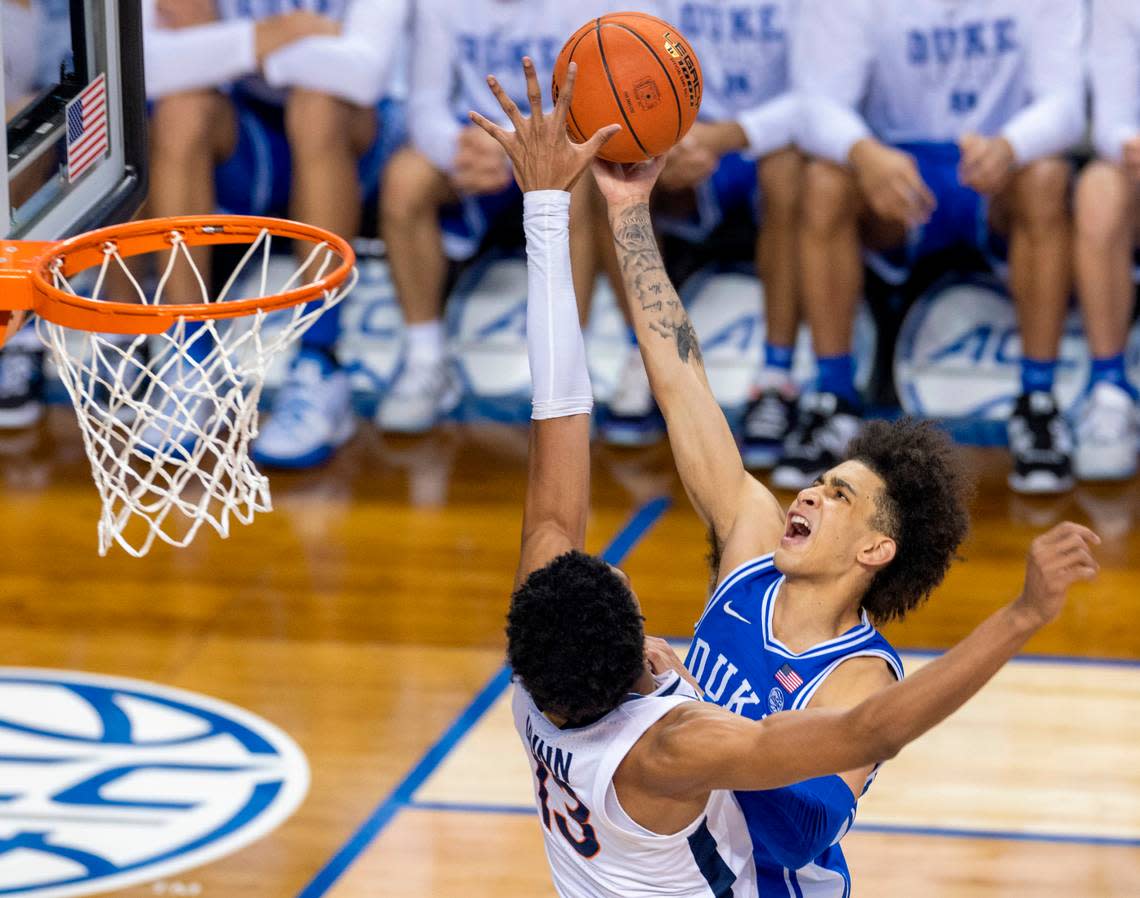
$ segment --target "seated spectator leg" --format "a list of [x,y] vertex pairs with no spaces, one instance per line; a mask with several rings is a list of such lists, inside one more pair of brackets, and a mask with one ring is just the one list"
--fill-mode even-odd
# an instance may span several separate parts
[[807,165],[804,181],[800,235],[800,281],[819,371],[817,391],[801,403],[797,421],[784,446],[783,456],[773,473],[773,484],[786,489],[803,489],[823,471],[837,463],[841,450],[860,428],[861,402],[855,387],[852,348],[854,319],[863,284],[862,248],[860,241],[860,200],[852,171],[828,162],[814,160]]
[[[293,88],[286,98],[285,129],[291,156],[290,216],[297,220],[323,228],[351,240],[358,234],[363,193],[356,165],[376,137],[377,124],[374,110],[357,107],[325,93]],[[319,317],[302,337],[301,347],[275,397],[272,412],[254,445],[254,458],[260,463],[278,467],[307,468],[324,462],[355,433],[356,420],[352,410],[350,382],[336,355],[341,306],[334,306]],[[312,247],[297,245],[298,264],[304,261]]]
[[757,383],[742,420],[741,445],[742,456],[747,467],[767,469],[778,463],[784,442],[794,424],[797,389],[792,379],[793,354],[800,317],[798,251],[804,160],[798,149],[786,148],[763,157],[757,164],[762,208],[757,236],[756,266],[764,288],[765,342]]
[[[212,89],[174,94],[160,98],[155,104],[150,127],[150,188],[147,204],[147,214],[154,217],[213,213],[216,207],[214,166],[233,152],[237,139],[236,119],[232,105],[226,97]],[[170,302],[200,302],[201,298],[197,280],[188,265],[178,264],[172,273],[167,289]],[[209,283],[209,253],[205,247],[190,252],[205,281]]]
[[1077,291],[1092,359],[1089,392],[1078,416],[1077,445],[1073,463],[1080,479],[1114,479],[1131,476],[1136,471],[1137,415],[1135,407],[1137,391],[1127,378],[1124,352],[1135,299],[1131,254],[1137,241],[1137,186],[1121,167],[1100,159],[1089,164],[1081,174],[1075,194],[1075,268]]
[[1059,493],[1071,487],[1072,438],[1052,394],[1056,363],[1072,282],[1072,227],[1068,203],[1071,172],[1068,161],[1049,157],[1032,163],[1019,170],[991,207],[991,222],[997,230],[1008,232],[1010,288],[1015,303],[1022,344],[1021,394],[1010,423],[1010,442],[1015,462],[1009,485],[1019,492]]
[[439,216],[440,207],[456,198],[445,175],[413,147],[405,147],[393,156],[384,173],[380,203],[380,220],[395,287],[407,327],[407,346],[402,373],[377,411],[377,422],[383,429],[404,432],[421,432],[433,426],[452,386],[447,372],[442,314],[447,267]]
[[580,322],[585,325],[589,318],[591,303],[598,275],[605,272],[612,284],[621,285],[620,274],[617,270],[616,256],[608,227],[606,207],[591,174],[588,170],[572,190],[570,214],[570,245],[574,284],[579,311]]

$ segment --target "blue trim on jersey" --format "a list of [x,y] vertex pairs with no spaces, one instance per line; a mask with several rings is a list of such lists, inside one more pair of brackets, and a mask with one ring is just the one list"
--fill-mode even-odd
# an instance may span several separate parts
[[801,653],[793,652],[774,636],[772,622],[776,597],[786,577],[782,576],[769,586],[765,593],[762,607],[761,622],[762,633],[765,648],[780,656],[793,660],[813,658],[854,647],[872,638],[876,633],[864,611],[861,617],[862,623],[840,636],[815,645]]
[[795,871],[785,870],[785,879],[794,898],[804,898],[802,889],[800,888]]
[[774,552],[746,561],[739,565],[716,587],[694,627],[696,631],[709,613],[728,589],[748,574],[760,572],[770,567],[774,567]]
[[693,857],[715,898],[733,898],[732,886],[737,878],[720,855],[715,838],[709,830],[706,816],[695,831],[687,838]]

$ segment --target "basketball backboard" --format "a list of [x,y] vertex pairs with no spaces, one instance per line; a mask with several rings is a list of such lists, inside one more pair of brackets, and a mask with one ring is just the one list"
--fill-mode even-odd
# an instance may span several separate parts
[[0,239],[54,240],[130,218],[141,204],[146,192],[146,115],[139,0],[0,0],[0,52],[4,61],[2,87],[7,126],[0,142],[7,160],[7,177],[0,180],[0,200],[7,212],[0,221]]

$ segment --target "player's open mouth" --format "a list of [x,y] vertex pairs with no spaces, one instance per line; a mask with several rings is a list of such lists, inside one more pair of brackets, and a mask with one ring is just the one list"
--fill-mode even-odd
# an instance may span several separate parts
[[812,525],[804,516],[797,513],[788,514],[785,533],[782,542],[786,545],[800,545],[806,542],[812,533]]

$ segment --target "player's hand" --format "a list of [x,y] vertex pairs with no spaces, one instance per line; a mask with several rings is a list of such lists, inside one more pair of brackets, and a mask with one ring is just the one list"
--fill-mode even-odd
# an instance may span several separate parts
[[984,137],[974,134],[966,134],[959,141],[961,156],[958,175],[961,183],[982,194],[992,196],[999,193],[1006,187],[1016,168],[1016,157],[1011,144],[1005,137]]
[[631,164],[622,164],[596,159],[593,164],[593,172],[596,184],[606,201],[611,214],[625,206],[647,203],[666,162],[667,157],[663,155],[646,162]]
[[645,640],[645,656],[652,672],[656,675],[660,675],[669,671],[675,671],[702,696],[703,691],[684,665],[681,659],[665,639],[646,635]]
[[665,154],[665,163],[657,182],[662,190],[671,191],[689,190],[709,179],[716,170],[720,161],[720,156],[690,132]]
[[1140,135],[1137,135],[1123,143],[1123,161],[1125,169],[1135,181],[1140,182]]
[[315,36],[336,36],[340,34],[341,28],[340,23],[332,18],[307,11],[302,10],[268,17],[256,21],[254,28],[256,57],[259,65],[263,64],[266,58],[277,50],[304,38]]
[[571,141],[565,128],[578,66],[570,64],[563,89],[551,115],[545,114],[542,107],[542,95],[533,62],[529,57],[524,57],[523,64],[531,115],[525,118],[494,76],[487,77],[488,84],[514,128],[513,132],[507,131],[473,110],[469,118],[500,143],[512,163],[516,180],[523,192],[548,189],[569,191],[582,175],[604,143],[621,129],[615,124],[600,128],[586,143],[578,144]]
[[174,29],[204,25],[218,20],[216,0],[157,0],[156,9],[159,20],[164,27]]
[[511,178],[511,170],[508,158],[502,146],[482,128],[470,126],[461,131],[458,139],[456,155],[453,161],[451,179],[452,186],[461,194],[472,195],[483,195],[497,193],[509,185]]
[[885,220],[899,223],[909,228],[921,226],[928,221],[936,205],[935,198],[921,177],[914,159],[908,154],[871,139],[864,139],[855,144],[850,153],[849,158],[862,192],[875,214]]
[[1025,583],[1021,596],[1013,603],[1013,608],[1025,615],[1035,629],[1054,621],[1062,610],[1068,589],[1076,582],[1093,580],[1099,571],[1099,565],[1092,553],[1092,547],[1101,543],[1099,536],[1090,529],[1071,522],[1063,522],[1033,541],[1028,555]]

